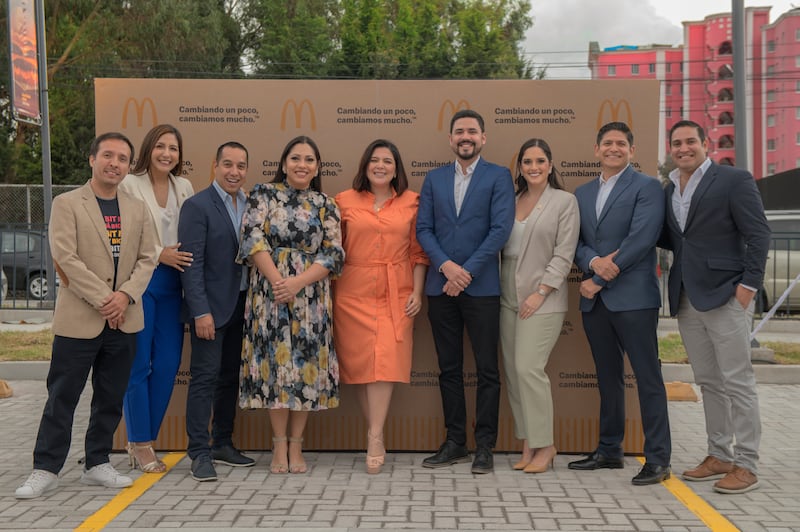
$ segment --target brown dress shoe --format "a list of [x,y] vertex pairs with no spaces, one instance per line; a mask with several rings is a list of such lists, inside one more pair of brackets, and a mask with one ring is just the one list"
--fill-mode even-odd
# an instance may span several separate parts
[[713,488],[715,492],[730,494],[744,493],[755,489],[760,485],[756,475],[748,469],[738,466],[734,466],[732,470],[723,478],[714,484]]
[[693,469],[687,470],[682,473],[682,479],[689,481],[706,481],[720,479],[730,472],[734,467],[732,463],[722,461],[715,457],[711,456],[707,456],[702,463]]

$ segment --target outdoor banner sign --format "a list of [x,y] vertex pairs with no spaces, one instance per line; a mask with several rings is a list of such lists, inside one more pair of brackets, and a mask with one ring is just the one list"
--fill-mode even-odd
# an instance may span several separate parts
[[29,122],[40,125],[42,120],[40,107],[39,90],[38,55],[36,29],[35,4],[34,0],[7,0],[7,4],[10,57],[10,72],[11,76],[10,93],[14,119]]
[[[199,192],[213,180],[213,161],[218,145],[231,140],[243,143],[250,152],[246,187],[273,180],[284,145],[297,135],[308,135],[320,145],[323,192],[332,195],[350,187],[363,150],[374,139],[385,138],[397,143],[413,190],[419,191],[428,170],[455,161],[448,140],[449,120],[458,109],[471,108],[484,116],[487,142],[480,154],[490,161],[513,168],[519,146],[530,137],[541,137],[551,145],[555,165],[568,191],[600,175],[593,149],[598,128],[613,119],[629,123],[634,133],[636,150],[633,165],[649,175],[657,175],[659,123],[659,85],[657,80],[549,81],[513,80],[401,81],[373,80],[201,80],[179,79],[96,79],[96,132],[119,131],[129,136],[138,150],[144,135],[154,124],[171,123],[181,131],[184,144],[184,174]],[[555,446],[562,452],[586,452],[594,449],[598,438],[599,399],[593,362],[578,308],[580,272],[574,269],[569,276],[570,307],[548,366],[555,406]],[[386,426],[386,447],[391,450],[436,450],[445,434],[438,383],[438,365],[425,307],[415,321],[414,354],[410,384],[397,384]],[[351,386],[341,386],[341,407],[311,414],[303,445],[309,449],[365,449],[367,428]],[[161,449],[185,449],[187,443],[184,420],[190,353],[188,335],[174,392],[157,444]],[[264,450],[272,447],[268,416],[265,410],[240,411],[236,421],[235,445],[244,449]],[[626,453],[641,453],[643,444],[635,378],[626,364]],[[512,416],[503,386],[497,450],[518,450],[522,445],[514,436]],[[464,359],[470,426],[474,423],[476,376],[470,351]],[[123,423],[115,438],[115,447],[123,448],[127,439]],[[469,447],[475,447],[470,433]]]

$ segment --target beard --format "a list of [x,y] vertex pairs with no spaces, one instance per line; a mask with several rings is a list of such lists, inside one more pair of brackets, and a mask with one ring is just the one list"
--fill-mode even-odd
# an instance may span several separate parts
[[475,143],[469,142],[463,142],[456,146],[454,151],[458,158],[464,160],[469,160],[475,158],[480,152],[482,148]]

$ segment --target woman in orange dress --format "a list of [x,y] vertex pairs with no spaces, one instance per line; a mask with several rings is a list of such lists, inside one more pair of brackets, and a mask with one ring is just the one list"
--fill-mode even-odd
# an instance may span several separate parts
[[357,395],[368,425],[368,439],[366,463],[368,473],[378,473],[384,461],[383,431],[395,382],[410,383],[413,322],[421,307],[424,282],[428,261],[416,240],[415,229],[418,204],[418,193],[408,190],[408,181],[397,147],[390,141],[379,139],[369,145],[362,156],[352,189],[341,192],[335,199],[340,208],[345,264],[340,278],[335,282],[334,305],[334,342],[340,366],[340,382],[357,385]]

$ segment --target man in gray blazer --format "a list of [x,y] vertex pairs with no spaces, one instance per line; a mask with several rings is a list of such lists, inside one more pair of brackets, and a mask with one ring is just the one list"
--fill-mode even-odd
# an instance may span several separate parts
[[667,408],[667,399],[658,357],[657,326],[660,296],[656,270],[656,244],[663,224],[664,198],[662,187],[658,180],[635,171],[629,163],[634,153],[633,134],[625,122],[610,122],[598,131],[594,154],[601,163],[601,176],[575,189],[575,194],[580,210],[580,234],[574,262],[586,274],[580,288],[583,324],[595,363],[601,402],[599,443],[595,451],[587,458],[569,463],[569,469],[584,470],[624,467],[622,444],[625,428],[624,393],[624,351],[627,355],[636,378],[644,435],[645,465],[632,480],[633,485],[655,484],[670,477],[671,442]]
[[[214,164],[214,180],[210,186],[186,200],[181,209],[177,236],[184,250],[192,253],[193,263],[181,273],[184,294],[183,317],[190,326],[192,352],[190,369],[191,377],[188,391],[186,422],[192,477],[198,481],[215,481],[217,477],[212,461],[235,467],[254,466],[254,460],[241,454],[231,443],[236,411],[241,356],[245,298],[248,285],[247,268],[235,262],[239,244],[239,233],[247,199],[241,189],[245,179],[248,166],[248,151],[239,142],[227,142],[218,148]],[[207,430],[213,414],[212,434]]]
[[85,468],[81,478],[81,483],[109,488],[123,488],[132,485],[132,478],[118,473],[109,460],[114,434],[122,414],[122,405],[135,353],[136,333],[143,328],[144,322],[141,300],[156,264],[155,245],[149,214],[143,202],[118,190],[118,185],[128,173],[134,150],[130,140],[120,133],[104,133],[95,139],[90,148],[89,162],[93,176],[84,186],[56,197],[53,203],[49,229],[50,248],[61,282],[54,310],[52,358],[47,379],[48,396],[41,419],[33,456],[33,472],[14,494],[21,499],[36,498],[58,487],[58,476],[67,458],[71,441],[74,412],[91,370],[93,392],[90,418],[85,438]]
[[755,296],[762,283],[771,237],[760,196],[752,175],[746,171],[716,164],[707,158],[708,142],[701,126],[685,119],[676,123],[670,130],[671,156],[677,167],[670,175],[670,182],[666,189],[666,217],[661,245],[675,253],[669,279],[670,314],[677,315],[680,332],[698,385],[702,391],[708,442],[708,455],[698,466],[683,473],[683,478],[692,481],[720,480],[714,484],[714,490],[723,493],[743,493],[758,487],[757,466],[760,435],[760,418],[756,385],[751,359],[749,335]]

